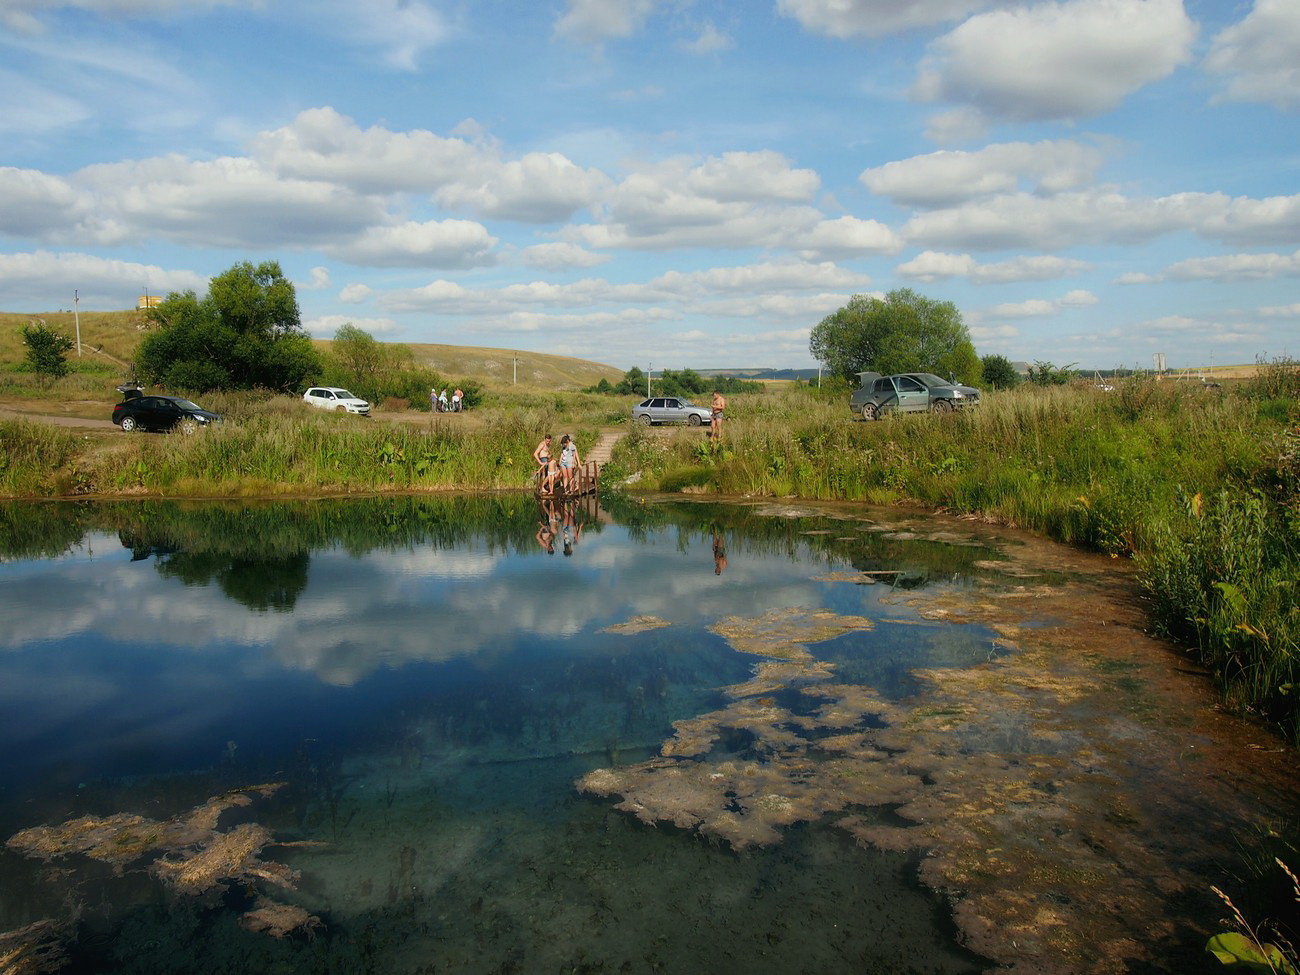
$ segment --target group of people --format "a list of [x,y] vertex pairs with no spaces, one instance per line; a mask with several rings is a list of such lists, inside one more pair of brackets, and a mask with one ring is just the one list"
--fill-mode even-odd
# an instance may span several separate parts
[[439,392],[435,387],[431,392],[431,408],[435,413],[448,412],[462,412],[464,394],[460,388],[456,388],[448,399],[448,389],[444,388]]
[[547,433],[534,450],[533,457],[538,466],[536,474],[539,494],[543,496],[555,496],[557,484],[563,489],[560,493],[569,493],[573,486],[581,461],[576,443],[570,435],[564,434],[560,439],[558,453],[554,447],[552,434]]

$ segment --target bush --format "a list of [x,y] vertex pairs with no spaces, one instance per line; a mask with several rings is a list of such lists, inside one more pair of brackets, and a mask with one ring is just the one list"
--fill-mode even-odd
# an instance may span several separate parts
[[995,390],[1012,389],[1020,383],[1020,376],[1012,363],[1006,357],[999,355],[986,355],[981,359],[982,371],[982,381],[985,386]]

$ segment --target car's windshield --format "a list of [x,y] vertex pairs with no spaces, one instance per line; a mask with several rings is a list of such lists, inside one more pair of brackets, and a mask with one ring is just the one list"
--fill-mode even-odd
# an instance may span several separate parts
[[359,398],[346,389],[337,389],[335,392],[336,397],[340,399],[356,399]]
[[943,379],[935,374],[914,374],[914,377],[927,387],[948,386],[953,384],[950,381]]
[[176,406],[183,410],[192,411],[202,411],[204,409],[191,401],[184,399],[177,398],[172,400]]

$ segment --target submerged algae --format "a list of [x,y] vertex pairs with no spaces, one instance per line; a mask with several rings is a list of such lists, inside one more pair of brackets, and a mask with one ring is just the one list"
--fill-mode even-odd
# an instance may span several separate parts
[[68,925],[48,919],[42,919],[15,930],[7,932],[0,932],[0,975],[52,975],[62,970],[67,960],[65,947],[69,936]]
[[[292,891],[300,875],[282,863],[262,860],[259,855],[266,846],[303,845],[277,843],[272,832],[257,823],[243,823],[224,831],[218,829],[220,818],[227,810],[251,806],[254,796],[268,798],[284,784],[270,783],[234,790],[212,798],[183,815],[160,821],[125,812],[105,817],[83,816],[59,824],[27,828],[10,837],[5,846],[23,855],[48,861],[78,854],[108,864],[118,876],[137,863],[173,893],[193,898],[220,896],[231,883],[254,891],[261,881]],[[258,906],[246,916],[246,926],[281,938],[294,929],[309,931],[320,925],[319,918],[259,896]]]
[[913,699],[892,703],[868,688],[832,682],[834,666],[814,660],[806,646],[835,634],[834,613],[800,611],[721,621],[714,629],[738,650],[765,656],[751,681],[723,689],[733,703],[715,712],[677,722],[659,757],[636,766],[592,772],[577,783],[584,792],[622,799],[615,807],[646,823],[668,822],[742,849],[782,842],[784,826],[824,818],[866,847],[923,851],[919,879],[948,898],[966,946],[1015,973],[1124,972],[1136,961],[1158,970],[1178,970],[1168,946],[1192,955],[1217,916],[1208,888],[1218,879],[1213,864],[1232,860],[1232,830],[1298,803],[1300,782],[1284,757],[1263,761],[1240,740],[1252,731],[1215,713],[1207,687],[1183,671],[1172,648],[1143,634],[1143,615],[1113,563],[1025,539],[1011,564],[988,565],[998,576],[971,589],[892,597],[929,619],[982,624],[998,634],[991,659],[970,669],[915,669],[921,688]]

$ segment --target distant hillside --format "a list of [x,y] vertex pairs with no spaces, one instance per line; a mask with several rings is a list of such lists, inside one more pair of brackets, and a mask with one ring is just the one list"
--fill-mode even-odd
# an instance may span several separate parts
[[748,380],[782,380],[786,381],[799,380],[817,380],[820,371],[816,368],[791,369],[787,368],[741,368],[697,369],[696,372],[703,376],[712,377],[731,377]]
[[[410,349],[417,363],[428,366],[450,380],[471,378],[497,389],[515,383],[522,386],[571,390],[596,385],[603,377],[614,383],[622,379],[624,371],[611,366],[586,360],[550,354],[479,347],[413,343],[400,343]],[[331,343],[327,340],[316,340],[317,347],[328,348]]]
[[[93,355],[97,348],[104,357],[123,365],[130,362],[144,332],[144,318],[141,312],[132,310],[106,312],[82,311],[79,316],[83,355]],[[47,326],[75,339],[77,332],[76,317],[71,310],[32,314],[0,313],[0,362],[20,362],[26,357],[26,349],[22,340],[21,327],[35,321],[44,321]],[[75,349],[70,357],[75,358]]]
[[[604,378],[616,383],[623,377],[623,370],[591,361],[544,353],[432,344],[401,343],[411,350],[418,363],[430,366],[449,380],[472,379],[496,388],[510,385],[514,379],[517,359],[517,383],[522,386],[572,390],[594,385]],[[143,312],[128,310],[105,312],[81,311],[79,317],[83,354],[93,354],[92,349],[102,349],[101,354],[124,365],[130,362],[145,332]],[[33,314],[0,313],[0,362],[19,362],[25,358],[26,351],[22,341],[21,326],[41,319],[50,327],[75,339],[76,324],[72,310]],[[324,351],[331,346],[330,340],[318,339],[313,342]]]

